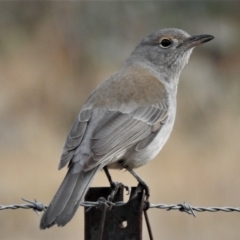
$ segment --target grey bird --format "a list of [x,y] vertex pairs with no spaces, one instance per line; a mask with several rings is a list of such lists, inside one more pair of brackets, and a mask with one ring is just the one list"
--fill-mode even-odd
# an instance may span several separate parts
[[125,168],[133,174],[133,169],[143,166],[156,156],[168,139],[173,127],[176,113],[176,99],[177,89],[180,73],[187,63],[194,47],[214,39],[211,35],[203,34],[191,36],[183,30],[171,28],[159,30],[143,38],[125,62],[122,68],[97,87],[91,94],[80,111],[67,137],[59,165],[59,170],[68,164],[68,172],[52,201],[41,219],[40,228],[45,229],[54,225],[63,226],[71,220],[77,210],[97,172],[105,167],[117,169]]

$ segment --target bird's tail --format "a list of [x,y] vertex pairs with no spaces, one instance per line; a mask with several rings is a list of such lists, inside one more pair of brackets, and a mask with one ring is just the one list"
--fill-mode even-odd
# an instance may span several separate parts
[[40,229],[44,229],[49,228],[55,224],[59,226],[63,226],[71,220],[79,206],[80,203],[84,197],[96,173],[100,167],[100,166],[86,172],[82,171],[78,173],[72,173],[70,168],[68,172],[52,201],[43,215],[41,219],[40,225]]

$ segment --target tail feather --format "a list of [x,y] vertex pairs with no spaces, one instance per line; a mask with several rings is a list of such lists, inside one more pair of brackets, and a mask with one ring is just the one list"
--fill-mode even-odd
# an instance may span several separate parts
[[46,211],[42,216],[40,224],[40,228],[43,229],[49,228],[55,224],[59,226],[63,226],[71,220],[78,208],[80,203],[84,197],[97,171],[99,170],[100,166],[86,172],[82,171],[78,173],[72,173],[70,168],[68,172],[52,201]]
[[[72,219],[79,206],[79,205],[83,198],[86,194],[93,179],[98,168],[94,169],[92,170],[94,171],[83,172],[84,174],[79,174],[79,177],[75,187],[76,190],[74,190],[67,203],[66,206],[61,213],[57,218],[56,221],[59,226],[63,226]],[[86,173],[89,175],[85,176]],[[84,185],[83,183],[84,181]]]

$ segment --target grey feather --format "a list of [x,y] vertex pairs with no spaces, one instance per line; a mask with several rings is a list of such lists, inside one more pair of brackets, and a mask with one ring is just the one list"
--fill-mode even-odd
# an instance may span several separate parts
[[[72,138],[69,134],[65,143],[64,150],[63,150],[64,152],[68,151],[73,150],[79,146],[81,142],[83,137],[83,133],[79,136],[81,137]],[[85,132],[87,125],[87,123],[81,123],[81,125],[84,125],[80,128]]]
[[[118,153],[130,147],[135,144],[137,144],[141,141],[143,141],[136,149],[138,151],[143,148],[147,147],[147,145],[151,143],[157,134],[152,133],[154,129],[153,128],[155,122],[160,121],[160,117],[166,113],[166,111],[153,106],[148,106],[144,107],[141,107],[127,114],[119,112],[115,112],[108,114],[101,120],[99,124],[101,127],[96,128],[93,134],[91,142],[91,147],[93,154],[85,163],[83,167],[85,171],[89,170],[98,165],[104,163],[106,159],[114,157]],[[156,131],[159,129],[155,129],[155,133]],[[104,124],[101,123],[103,120]]]
[[75,149],[80,145],[84,136],[87,126],[92,114],[92,109],[88,109],[86,110],[82,110],[79,115],[78,118],[76,118],[66,139],[63,151],[58,168],[59,169],[61,169],[69,163],[72,159],[75,153]]
[[51,226],[56,223],[55,222],[56,218],[59,214],[64,208],[71,195],[71,194],[78,179],[78,174],[71,174],[69,170],[53,199],[47,210],[42,217],[40,224],[40,229],[44,229]]
[[92,114],[92,110],[91,108],[89,109],[85,109],[81,111],[78,117],[78,120],[81,122],[88,122],[90,119]]
[[80,138],[82,137],[86,129],[87,123],[88,122],[80,122],[78,119],[78,117],[74,122],[74,123],[69,133],[69,138],[74,138],[72,139]]
[[129,115],[120,113],[121,112],[114,112],[110,114],[106,114],[106,115],[102,121],[105,123],[103,124],[100,123],[98,128],[96,128],[93,134],[92,139],[101,139],[107,136],[108,136],[114,131],[121,125],[125,123],[126,123],[127,120],[129,120]]
[[151,144],[151,143],[155,138],[158,134],[160,130],[162,125],[159,125],[159,127],[158,131],[154,132],[150,132],[152,133],[150,134],[145,138],[143,140],[139,141],[135,149],[136,151],[140,151],[144,149],[149,145]]
[[40,224],[40,228],[43,229],[48,228],[55,224],[59,226],[63,226],[70,221],[79,206],[79,204],[84,197],[94,177],[97,172],[102,166],[99,166],[87,172],[82,171],[76,174],[72,174],[70,170],[68,172],[64,180],[56,194],[53,199],[47,210],[42,217]]
[[61,161],[59,163],[58,168],[59,170],[66,166],[68,163],[69,162],[72,160],[74,153],[74,151],[65,151],[67,152],[63,152],[61,157]]

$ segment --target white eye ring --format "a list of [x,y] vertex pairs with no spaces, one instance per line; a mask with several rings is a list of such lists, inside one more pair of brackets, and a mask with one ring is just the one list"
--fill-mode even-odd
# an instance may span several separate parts
[[163,48],[169,48],[172,44],[173,43],[171,39],[166,38],[162,38],[164,39],[161,39],[160,46]]

